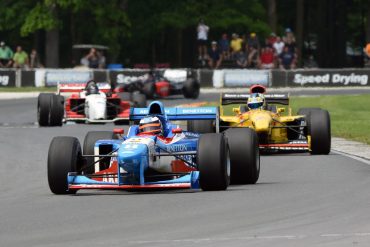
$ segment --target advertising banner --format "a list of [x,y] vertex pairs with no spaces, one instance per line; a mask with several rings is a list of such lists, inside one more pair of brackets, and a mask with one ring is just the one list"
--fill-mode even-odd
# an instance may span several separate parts
[[85,83],[89,80],[93,79],[93,75],[92,71],[88,70],[46,70],[45,73],[45,85],[48,86],[55,86],[59,83]]
[[319,70],[304,70],[288,71],[287,76],[287,87],[318,87],[333,86],[337,87],[354,86],[370,86],[370,70],[360,69],[323,69]]
[[0,70],[0,87],[15,87],[16,85],[16,71],[14,70]]
[[223,70],[224,72],[224,86],[227,87],[248,87],[254,84],[260,84],[268,87],[269,83],[270,71],[268,70],[255,70],[239,69],[235,69],[233,70]]

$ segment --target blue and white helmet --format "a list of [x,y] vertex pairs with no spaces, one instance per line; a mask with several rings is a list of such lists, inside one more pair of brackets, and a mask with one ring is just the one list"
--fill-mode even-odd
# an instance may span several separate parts
[[248,99],[248,103],[247,104],[249,109],[263,109],[263,108],[265,104],[265,99],[263,95],[264,94],[257,93],[252,93]]

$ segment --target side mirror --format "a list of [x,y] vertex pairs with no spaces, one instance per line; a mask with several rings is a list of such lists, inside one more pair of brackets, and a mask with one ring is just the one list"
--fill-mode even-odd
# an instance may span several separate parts
[[281,113],[285,112],[285,108],[278,108],[277,111],[277,113]]
[[114,130],[113,128],[113,133],[119,135],[123,135],[124,133],[124,129],[122,128],[115,128]]
[[172,133],[175,134],[179,134],[183,132],[182,128],[174,128],[176,129],[172,129]]
[[240,108],[233,108],[233,112],[237,114],[240,114]]

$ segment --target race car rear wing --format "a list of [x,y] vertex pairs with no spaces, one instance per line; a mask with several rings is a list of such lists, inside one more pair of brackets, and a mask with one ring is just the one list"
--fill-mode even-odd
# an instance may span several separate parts
[[[184,120],[217,120],[219,115],[217,107],[194,107],[186,108],[176,107],[178,108],[172,107],[174,108],[166,108],[164,109],[167,120],[175,121]],[[135,121],[139,120],[148,115],[149,109],[147,108],[130,108],[130,121]]]
[[[222,93],[221,96],[221,105],[238,104],[247,104],[250,94],[238,94],[226,93]],[[263,94],[266,100],[266,103],[270,104],[274,104],[289,105],[289,95],[287,94]]]
[[[58,83],[57,88],[57,93],[76,93],[81,92],[85,89],[86,85],[86,83]],[[100,83],[96,83],[100,91],[105,93],[110,92],[111,88],[111,85],[107,82],[98,82]]]

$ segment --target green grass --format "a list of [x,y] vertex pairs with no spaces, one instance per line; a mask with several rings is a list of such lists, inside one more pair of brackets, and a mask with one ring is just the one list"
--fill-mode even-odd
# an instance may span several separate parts
[[297,112],[298,109],[302,107],[320,107],[329,111],[331,118],[332,136],[341,137],[358,141],[370,144],[370,94],[364,95],[342,96],[337,95],[333,96],[307,97],[291,97],[291,105],[293,112]]
[[[329,111],[331,119],[331,124],[332,136],[345,138],[370,144],[370,94],[365,94],[363,95],[351,95],[347,96],[339,95],[332,96],[298,97],[290,97],[290,104],[292,108],[292,114],[296,114],[299,108],[308,107],[319,107]],[[225,113],[233,115],[232,111],[232,107],[237,107],[234,105],[226,106]],[[208,106],[217,106],[217,102],[210,102]]]
[[0,92],[56,92],[57,90],[57,88],[55,87],[0,87]]

